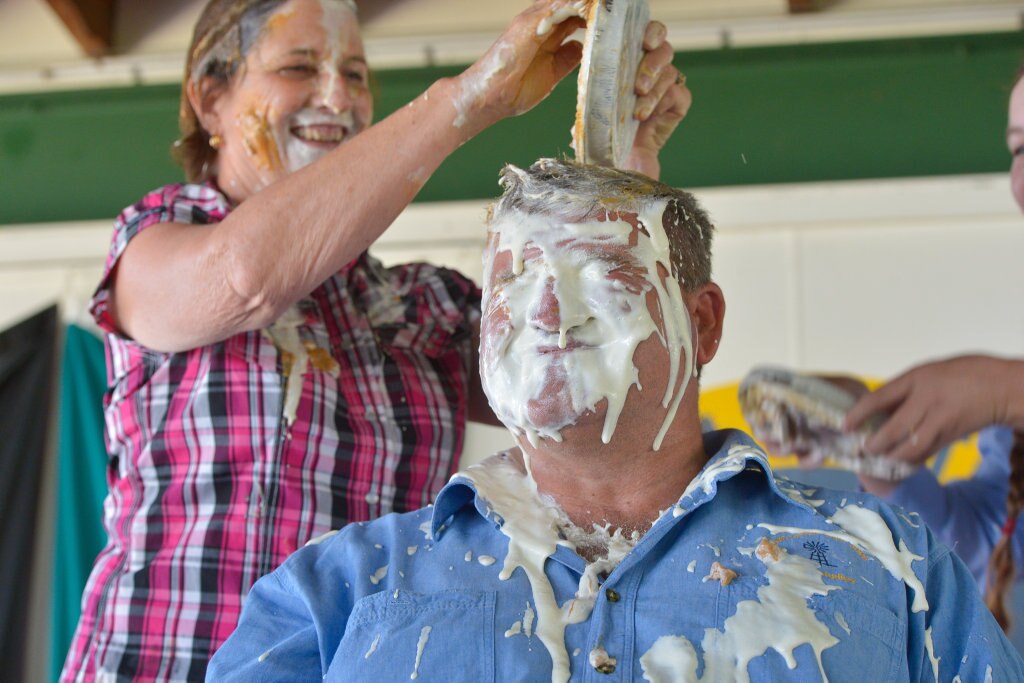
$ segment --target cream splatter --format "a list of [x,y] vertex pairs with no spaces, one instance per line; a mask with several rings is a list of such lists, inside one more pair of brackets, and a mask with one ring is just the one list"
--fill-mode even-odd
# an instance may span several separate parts
[[380,583],[388,573],[388,566],[386,565],[377,569],[374,574],[370,576],[370,580],[373,585],[376,585]]
[[777,542],[767,538],[762,538],[753,552],[757,558],[766,563],[770,561],[777,562],[781,559],[782,549]]
[[735,613],[724,622],[724,630],[706,629],[701,645],[704,655],[704,676],[697,678],[698,661],[695,647],[683,636],[663,636],[640,658],[645,680],[661,683],[671,681],[749,681],[747,669],[751,660],[766,653],[770,649],[781,655],[791,670],[796,667],[795,650],[805,644],[811,647],[817,661],[820,677],[826,679],[821,659],[821,652],[839,642],[808,605],[808,599],[815,595],[824,595],[837,587],[824,584],[817,564],[805,558],[790,555],[781,549],[777,560],[768,552],[761,558],[765,565],[768,583],[757,589],[757,600],[744,600],[737,604]]
[[[480,494],[504,521],[500,529],[508,538],[508,549],[499,578],[506,581],[516,568],[522,568],[529,580],[537,609],[538,625],[537,633],[552,659],[552,682],[557,683],[569,680],[568,658],[564,643],[564,624],[550,583],[544,571],[545,560],[554,553],[558,545],[571,546],[568,542],[559,538],[557,512],[550,507],[541,503],[535,482],[502,455],[498,455],[466,470],[462,475],[471,480]],[[527,602],[526,620],[530,624],[526,635],[531,635],[534,612]]]
[[528,603],[527,603],[524,615],[523,626],[523,630],[527,637],[532,637],[535,618],[535,612],[532,606]]
[[557,8],[552,12],[550,16],[546,17],[539,22],[537,30],[537,36],[544,36],[551,32],[554,27],[569,18],[574,16],[578,16],[585,19],[588,13],[588,8],[591,3],[590,0],[578,0],[571,4]]
[[263,653],[258,657],[258,661],[259,663],[263,663],[271,654],[273,650],[271,649]]
[[285,377],[285,397],[283,409],[283,420],[287,426],[295,422],[298,404],[301,397],[303,377],[307,370],[309,358],[297,328],[304,322],[305,317],[294,304],[286,310],[276,321],[263,331],[263,335],[269,339],[278,350],[281,357],[282,371]]
[[408,176],[408,180],[415,188],[420,188],[430,179],[430,173],[426,168],[421,166]]
[[509,638],[522,633],[522,622],[517,619],[510,628],[506,630],[504,634],[506,638]]
[[[600,586],[596,576],[605,569],[613,568],[635,543],[639,534],[626,539],[619,531],[611,535],[606,527],[596,527],[593,533],[570,528],[568,519],[562,511],[541,499],[533,479],[503,454],[499,454],[459,474],[473,482],[480,496],[490,504],[493,516],[503,519],[501,531],[508,539],[508,550],[499,578],[506,581],[517,568],[522,568],[532,588],[533,605],[527,602],[521,626],[523,632],[530,638],[535,632],[552,659],[552,683],[562,683],[569,680],[569,658],[564,639],[566,625],[584,620],[590,615]],[[553,588],[544,570],[545,563],[560,544],[574,550],[576,537],[587,543],[598,537],[608,550],[607,556],[589,564],[583,573],[577,594],[559,608]],[[567,536],[560,536],[563,528]]]
[[932,634],[932,628],[930,625],[925,631],[925,644],[927,653],[932,666],[936,682],[938,683],[939,677],[939,664],[941,658],[935,656],[933,639]]
[[588,654],[588,660],[591,666],[600,673],[608,674],[614,672],[617,664],[617,659],[610,656],[603,646],[597,646]]
[[654,683],[683,683],[687,681],[696,681],[698,664],[697,654],[692,644],[685,637],[668,635],[658,638],[653,645],[640,659],[644,680]]
[[514,48],[503,42],[499,42],[492,47],[490,52],[479,65],[481,72],[465,73],[461,78],[461,90],[452,102],[456,113],[453,123],[454,128],[460,128],[467,123],[467,114],[479,104],[491,81],[516,59]]
[[424,626],[421,630],[417,645],[417,650],[414,669],[409,678],[413,680],[417,679],[423,653],[427,644],[432,627],[428,626]]
[[712,494],[716,481],[722,478],[727,474],[740,472],[745,469],[748,455],[756,454],[763,455],[761,450],[742,444],[735,444],[730,449],[727,455],[713,462],[704,468],[690,483],[685,490],[681,499],[693,496],[700,489],[708,496]]
[[480,555],[477,559],[479,563],[483,566],[487,567],[492,565],[497,561],[494,557],[486,555]]
[[407,551],[407,555],[411,556],[415,554],[418,550],[418,546],[413,545],[415,546],[408,546],[406,550]]
[[877,559],[895,579],[903,582],[915,592],[911,608],[913,612],[927,611],[929,607],[923,585],[911,568],[912,562],[925,559],[910,551],[902,539],[897,550],[892,532],[878,513],[857,505],[850,505],[835,512],[831,520],[843,531],[782,527],[762,523],[758,525],[774,535],[805,533],[819,534],[845,542]]
[[369,649],[364,655],[364,659],[368,659],[376,651],[381,638],[379,633],[374,639],[371,644]]
[[332,530],[327,532],[313,538],[306,542],[305,546],[310,546],[317,545],[334,536],[338,533],[338,530]]
[[709,574],[702,579],[703,582],[714,581],[719,581],[722,586],[729,586],[738,576],[734,570],[725,567],[716,561],[712,565]]

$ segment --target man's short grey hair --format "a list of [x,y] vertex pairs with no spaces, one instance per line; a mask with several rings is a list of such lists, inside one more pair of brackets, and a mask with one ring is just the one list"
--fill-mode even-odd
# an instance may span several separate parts
[[501,221],[511,212],[554,215],[573,222],[590,220],[610,212],[642,214],[657,204],[666,203],[661,222],[668,237],[672,273],[687,291],[691,291],[711,281],[711,247],[714,228],[707,214],[690,193],[664,184],[638,173],[556,159],[541,159],[525,170],[513,165],[506,165],[500,173],[500,183],[504,189],[503,196],[490,208],[489,225]]

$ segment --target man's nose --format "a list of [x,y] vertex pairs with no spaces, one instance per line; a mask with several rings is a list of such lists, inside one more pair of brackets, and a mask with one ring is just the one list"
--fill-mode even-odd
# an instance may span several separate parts
[[533,325],[542,330],[557,333],[561,328],[561,317],[560,304],[554,290],[554,277],[548,277],[542,285],[530,314],[530,319]]
[[556,292],[556,278],[548,277],[542,285],[540,293],[536,298],[534,307],[530,317],[532,324],[538,328],[551,333],[557,333],[570,330],[585,323],[589,318],[581,291],[564,278],[557,281],[558,287]]

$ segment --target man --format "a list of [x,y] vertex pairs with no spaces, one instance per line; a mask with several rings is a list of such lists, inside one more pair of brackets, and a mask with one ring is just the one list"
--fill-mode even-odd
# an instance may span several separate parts
[[697,405],[699,367],[713,359],[721,336],[725,300],[710,278],[711,224],[691,196],[635,174],[544,159],[525,171],[510,166],[503,173],[504,194],[491,215],[481,334],[481,372],[490,403],[520,445],[454,477],[430,509],[347,527],[332,538],[302,550],[252,589],[238,629],[211,662],[211,678],[482,681],[489,680],[625,680],[673,681],[878,680],[1024,680],[1024,665],[980,601],[966,568],[920,524],[868,495],[811,490],[773,476],[764,454],[739,431],[701,434]]

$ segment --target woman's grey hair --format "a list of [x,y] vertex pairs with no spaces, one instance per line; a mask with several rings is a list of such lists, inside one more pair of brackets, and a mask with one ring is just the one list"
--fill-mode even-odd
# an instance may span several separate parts
[[668,237],[672,274],[688,292],[711,281],[711,247],[714,228],[707,214],[690,193],[659,182],[638,173],[556,159],[541,159],[525,170],[509,164],[500,173],[500,183],[504,189],[503,196],[491,207],[488,223],[495,224],[514,212],[554,215],[576,222],[589,220],[609,212],[643,214],[657,204],[666,203],[661,222]]

